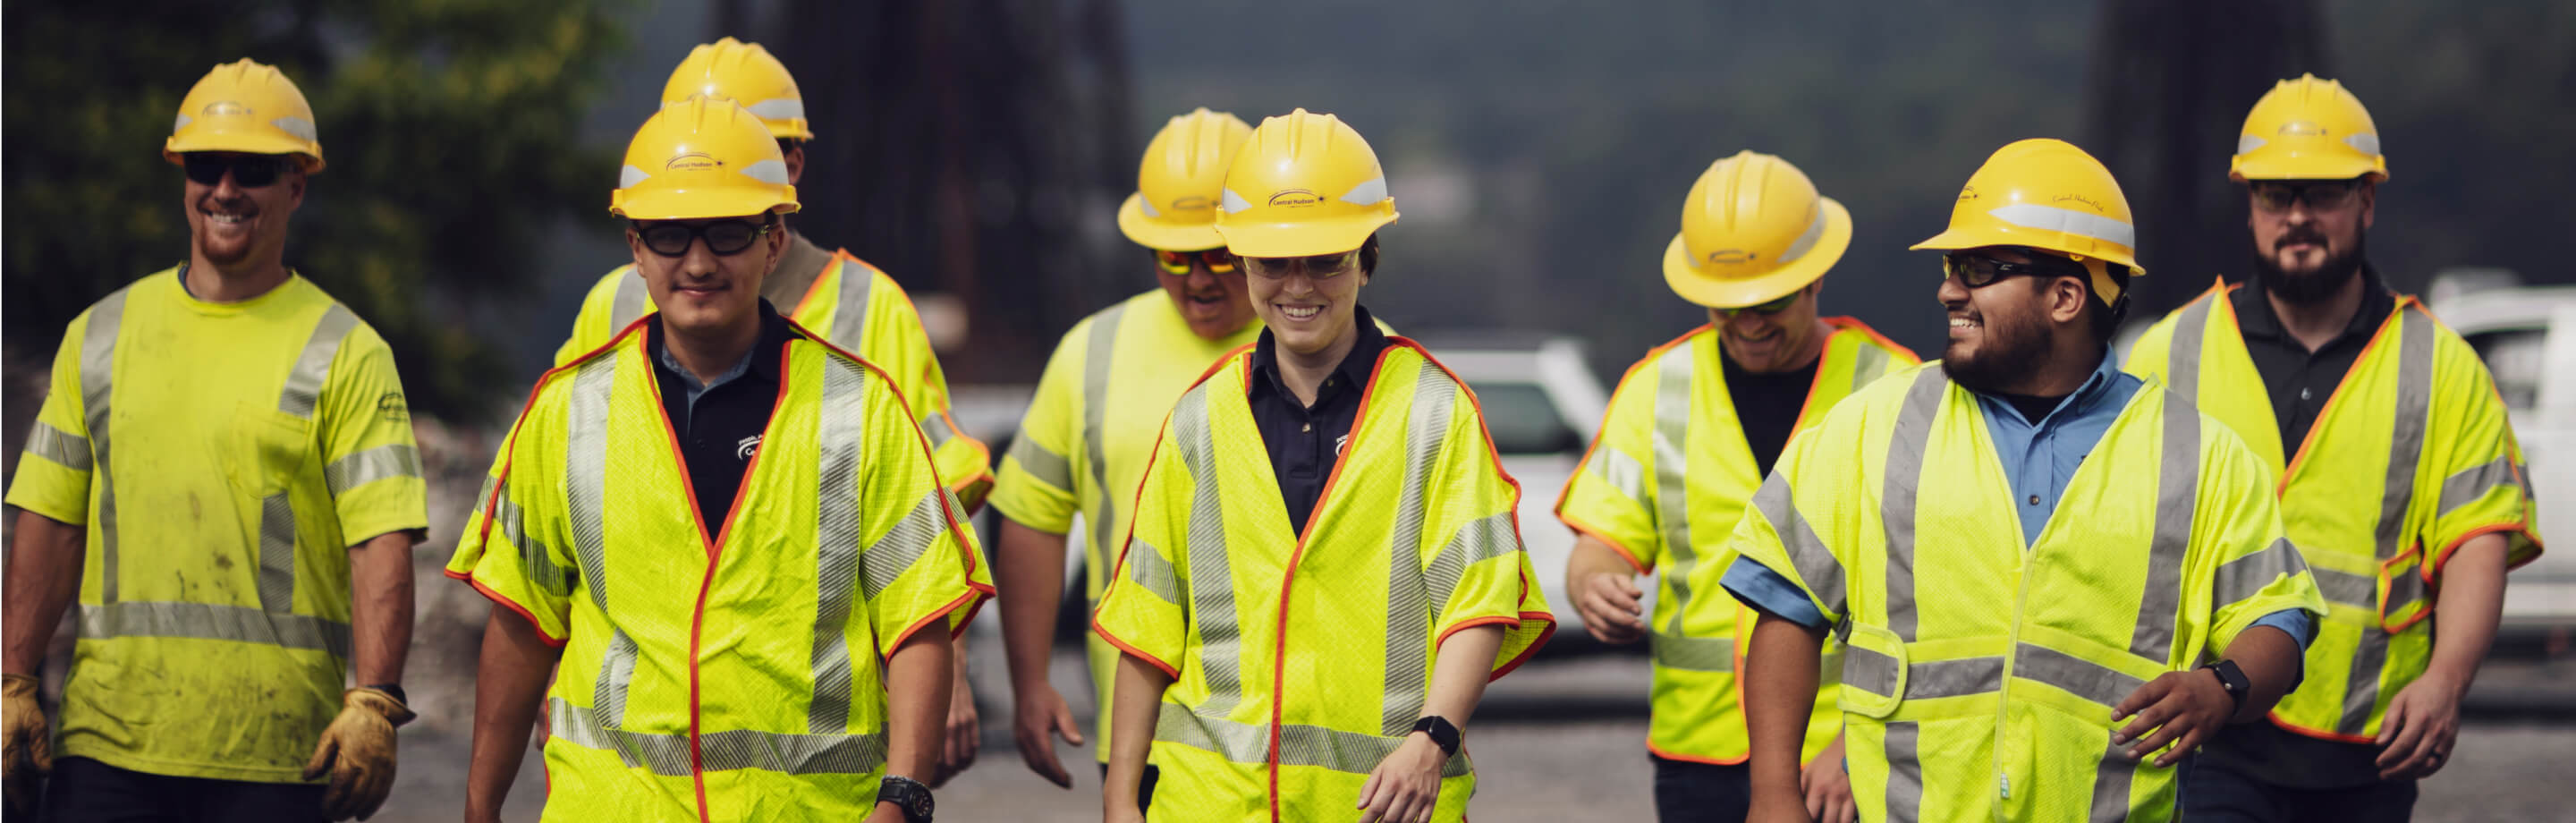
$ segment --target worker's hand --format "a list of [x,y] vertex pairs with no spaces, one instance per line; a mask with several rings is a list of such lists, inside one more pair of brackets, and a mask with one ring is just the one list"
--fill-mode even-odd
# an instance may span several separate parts
[[1357,807],[1365,810],[1359,823],[1427,823],[1436,809],[1442,767],[1448,758],[1426,732],[1413,732],[1397,750],[1385,758],[1373,771],[1359,795]]
[[1850,789],[1850,779],[1845,767],[1844,739],[1838,734],[1833,742],[1801,771],[1800,779],[1807,814],[1820,823],[1856,823],[1857,808]]
[[2184,672],[2167,672],[2131,693],[2115,708],[2114,721],[2136,717],[2112,735],[2113,745],[2125,745],[2138,741],[2125,751],[2133,761],[2173,746],[2154,762],[2159,767],[2172,767],[2223,728],[2234,713],[2235,705],[2214,671],[2200,669]]
[[953,680],[952,695],[943,736],[944,745],[928,785],[937,788],[964,771],[974,763],[980,748],[980,720],[971,686],[961,663]]
[[343,709],[324,731],[316,750],[302,775],[307,781],[330,776],[322,810],[328,820],[367,819],[379,809],[393,785],[396,769],[395,727],[414,718],[414,714],[399,700],[384,691],[364,687],[346,690]]
[[0,723],[4,723],[5,755],[0,755],[0,788],[5,788],[5,802],[14,810],[30,798],[27,789],[36,776],[50,771],[52,762],[48,722],[39,698],[40,682],[34,675],[10,674],[0,677],[5,683],[0,689]]
[[2376,742],[2383,750],[2376,760],[2381,780],[2416,780],[2431,776],[2447,763],[2458,732],[2458,711],[2466,686],[2459,679],[2438,671],[2430,671],[2403,689],[2390,701]]
[[1064,700],[1049,682],[1039,681],[1016,689],[1014,730],[1015,742],[1028,768],[1062,788],[1071,789],[1072,780],[1054,752],[1050,735],[1060,736],[1073,746],[1083,746],[1085,740]]
[[1645,638],[1646,625],[1642,618],[1641,599],[1643,595],[1630,574],[1619,572],[1594,573],[1576,582],[1574,596],[1576,608],[1586,630],[1600,641],[1613,644],[1630,644]]
[[551,708],[551,700],[542,700],[539,704],[539,710],[531,735],[531,751],[541,753],[550,736]]

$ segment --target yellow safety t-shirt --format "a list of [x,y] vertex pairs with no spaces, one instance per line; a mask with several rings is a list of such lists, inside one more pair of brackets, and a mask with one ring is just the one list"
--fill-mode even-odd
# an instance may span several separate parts
[[2153,325],[2133,346],[2126,368],[2167,382],[2238,433],[2281,481],[2277,489],[2286,532],[2310,563],[2330,607],[2305,655],[2305,680],[2271,714],[2272,723],[2311,737],[2355,743],[2375,743],[2389,700],[2424,673],[2432,653],[2434,601],[2442,565],[2459,546],[2480,534],[2503,534],[2507,541],[2509,566],[2520,566],[2541,554],[2528,471],[2489,371],[2468,343],[2435,320],[2413,297],[2401,298],[2321,411],[2305,442],[2288,450],[2222,281],[2203,296]]
[[349,547],[388,533],[427,528],[426,492],[405,398],[388,345],[374,330],[299,274],[250,301],[208,304],[187,295],[176,267],[146,277],[101,300],[70,323],[53,365],[50,385],[6,502],[41,516],[86,528],[86,549],[77,607],[79,637],[63,698],[57,753],[151,774],[272,783],[302,782],[301,770],[341,705],[352,639]]
[[523,616],[564,652],[547,697],[551,731],[544,753],[550,787],[544,820],[857,820],[872,810],[888,752],[885,659],[915,630],[959,631],[992,590],[959,507],[937,480],[926,441],[881,370],[815,341],[807,330],[786,345],[781,395],[721,530],[703,530],[659,395],[643,327],[636,325],[607,347],[547,374],[515,429],[446,571]]
[[[1175,404],[1140,488],[1136,520],[1094,622],[1097,635],[1176,678],[1161,702],[1150,761],[1161,768],[1149,814],[1155,820],[1343,821],[1356,819],[1358,795],[1373,768],[1399,747],[1425,708],[1439,642],[1461,628],[1505,626],[1504,643],[1490,666],[1498,678],[1533,653],[1555,627],[1520,541],[1515,512],[1519,489],[1499,465],[1473,394],[1411,341],[1392,337],[1369,382],[1351,437],[1303,534],[1293,532],[1249,402],[1249,348],[1228,356]],[[1445,765],[1435,821],[1460,821],[1476,782],[1464,750]]]
[[[942,368],[908,293],[887,274],[844,250],[836,251],[795,306],[778,306],[790,319],[886,371],[931,440],[940,475],[970,513],[980,507],[993,479],[987,446],[959,430],[950,414],[950,397]],[[554,362],[560,367],[609,342],[611,338],[656,309],[641,277],[630,263],[605,274],[586,295],[569,337],[558,349]]]
[[[1562,492],[1555,511],[1568,526],[1607,543],[1642,574],[1657,574],[1655,607],[1648,623],[1653,665],[1652,713],[1647,748],[1662,758],[1721,764],[1744,763],[1750,750],[1735,669],[1752,627],[1754,612],[1721,590],[1696,590],[1691,582],[1701,546],[1717,546],[1731,532],[1762,480],[1725,382],[1719,331],[1705,325],[1655,349],[1630,368],[1611,400],[1601,432]],[[1919,363],[1918,357],[1855,319],[1825,318],[1832,327],[1794,430],[1804,430],[1846,396],[1888,373]],[[1840,647],[1829,643],[1803,755],[1811,760],[1839,735],[1842,720],[1836,705]]]
[[[2040,536],[2027,542],[1977,401],[1932,363],[1897,373],[1852,396],[1794,440],[1726,545],[1741,561],[1757,563],[1800,588],[1845,644],[1841,693],[1851,785],[1864,821],[2163,821],[2176,816],[2177,770],[2129,760],[2111,743],[2113,707],[2153,678],[2213,661],[2257,619],[2285,609],[2324,610],[2298,550],[2282,537],[2268,470],[2226,429],[2152,380],[2133,395],[2074,474]],[[1694,581],[1716,586],[1726,564],[1704,565]]]

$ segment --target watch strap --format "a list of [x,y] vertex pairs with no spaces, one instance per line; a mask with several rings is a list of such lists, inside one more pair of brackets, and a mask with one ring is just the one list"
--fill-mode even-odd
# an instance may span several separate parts
[[927,786],[908,777],[888,774],[881,781],[879,796],[880,802],[891,802],[904,811],[908,823],[932,823],[935,805],[931,792]]
[[2231,697],[2231,709],[2241,709],[2251,687],[2250,680],[2232,660],[2222,659],[2201,667],[2211,671],[2221,684],[2224,691]]
[[1455,756],[1460,746],[1461,740],[1460,730],[1445,718],[1435,715],[1419,718],[1411,731],[1426,733],[1446,756]]

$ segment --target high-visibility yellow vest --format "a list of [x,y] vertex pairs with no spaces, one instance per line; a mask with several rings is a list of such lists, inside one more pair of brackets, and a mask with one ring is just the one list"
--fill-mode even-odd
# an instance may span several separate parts
[[[855,354],[888,374],[932,443],[940,475],[971,513],[980,506],[992,483],[988,449],[983,443],[961,432],[950,415],[950,398],[943,371],[916,310],[905,290],[884,272],[844,250],[838,250],[794,307],[778,307],[789,319],[820,334],[822,340]],[[569,336],[555,354],[557,367],[609,343],[610,339],[656,309],[641,278],[630,263],[608,272],[587,293]]]
[[2433,645],[2431,588],[2450,553],[2472,537],[2499,532],[2508,538],[2508,562],[2517,566],[2540,554],[2528,474],[2491,376],[2469,344],[2439,323],[2411,297],[2400,299],[2293,453],[2285,449],[2262,376],[2253,365],[2224,282],[2153,326],[2132,347],[2127,370],[2160,378],[2233,429],[2276,476],[2285,532],[2311,564],[2330,608],[2305,656],[2305,679],[2270,715],[2275,724],[2310,736],[2356,743],[2374,742],[2389,700],[2426,671]]
[[[1653,709],[1647,743],[1649,751],[1668,759],[1724,764],[1743,763],[1750,752],[1735,669],[1754,622],[1753,612],[1723,591],[1693,584],[1699,544],[1716,542],[1731,532],[1762,480],[1726,384],[1718,330],[1704,326],[1661,346],[1630,368],[1613,396],[1600,433],[1560,497],[1555,511],[1568,527],[1606,542],[1643,574],[1657,574],[1657,597],[1649,625],[1653,662]],[[1892,371],[1919,363],[1918,357],[1852,318],[1827,318],[1832,327],[1795,429],[1810,426],[1847,395]],[[1811,760],[1839,734],[1842,720],[1836,702],[1840,647],[1829,643],[1803,755]]]
[[30,432],[7,503],[86,531],[76,610],[78,637],[64,692],[56,752],[150,774],[292,784],[340,706],[352,646],[349,546],[386,534],[427,527],[426,492],[405,399],[389,347],[371,327],[299,274],[245,302],[207,304],[186,294],[178,267],[145,277],[97,302],[70,323],[53,363],[50,388]]
[[[1139,492],[1136,520],[1094,624],[1098,635],[1177,678],[1162,700],[1151,759],[1161,770],[1149,813],[1156,820],[1351,820],[1367,775],[1401,744],[1425,708],[1438,641],[1467,626],[1503,625],[1506,639],[1491,667],[1498,678],[1542,644],[1554,625],[1520,542],[1514,513],[1519,489],[1497,462],[1472,393],[1410,340],[1393,337],[1372,374],[1353,433],[1302,536],[1292,530],[1247,397],[1250,349],[1229,355],[1175,405]],[[1464,750],[1446,765],[1435,821],[1459,821],[1476,783]]]
[[1864,820],[2159,821],[2175,816],[2177,770],[2126,759],[2111,742],[2113,707],[2149,680],[2215,659],[2253,622],[2281,609],[2323,610],[2297,549],[2281,536],[2268,473],[2230,432],[2152,382],[2135,393],[2076,471],[2042,534],[2027,543],[1977,400],[1932,364],[1898,373],[1855,394],[1792,442],[1727,547],[1798,585],[1845,642],[1841,697],[1851,784]]
[[524,616],[564,653],[549,692],[548,820],[746,820],[861,819],[874,804],[888,749],[883,661],[915,630],[958,631],[991,589],[958,506],[937,481],[926,442],[883,373],[798,331],[787,347],[784,387],[730,513],[698,513],[661,403],[643,326],[634,326],[609,345],[543,378],[488,480],[447,571]]

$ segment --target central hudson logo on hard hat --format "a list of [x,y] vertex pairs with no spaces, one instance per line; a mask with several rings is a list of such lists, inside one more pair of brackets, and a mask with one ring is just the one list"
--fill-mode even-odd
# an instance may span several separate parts
[[217,101],[206,105],[201,110],[201,114],[206,117],[247,116],[254,112],[250,107],[241,103],[233,101]]
[[1718,264],[1731,265],[1751,262],[1759,257],[1758,253],[1753,251],[1736,249],[1727,249],[1708,253],[1707,260],[1712,264]]
[[2277,134],[2290,135],[2324,136],[2328,132],[2322,125],[2307,121],[2293,121],[2282,124],[2277,130]]
[[1175,199],[1170,204],[1170,208],[1177,211],[1190,211],[1207,210],[1213,205],[1205,195],[1191,195]]
[[1966,201],[1979,199],[1980,195],[1972,185],[1966,185],[1962,190],[1958,196],[1956,201]]
[[682,153],[674,157],[666,163],[665,170],[711,170],[723,168],[724,162],[704,152],[693,152]]
[[1321,196],[1310,190],[1302,188],[1293,188],[1277,191],[1267,199],[1267,205],[1286,207],[1304,207],[1318,204],[1324,200]]

